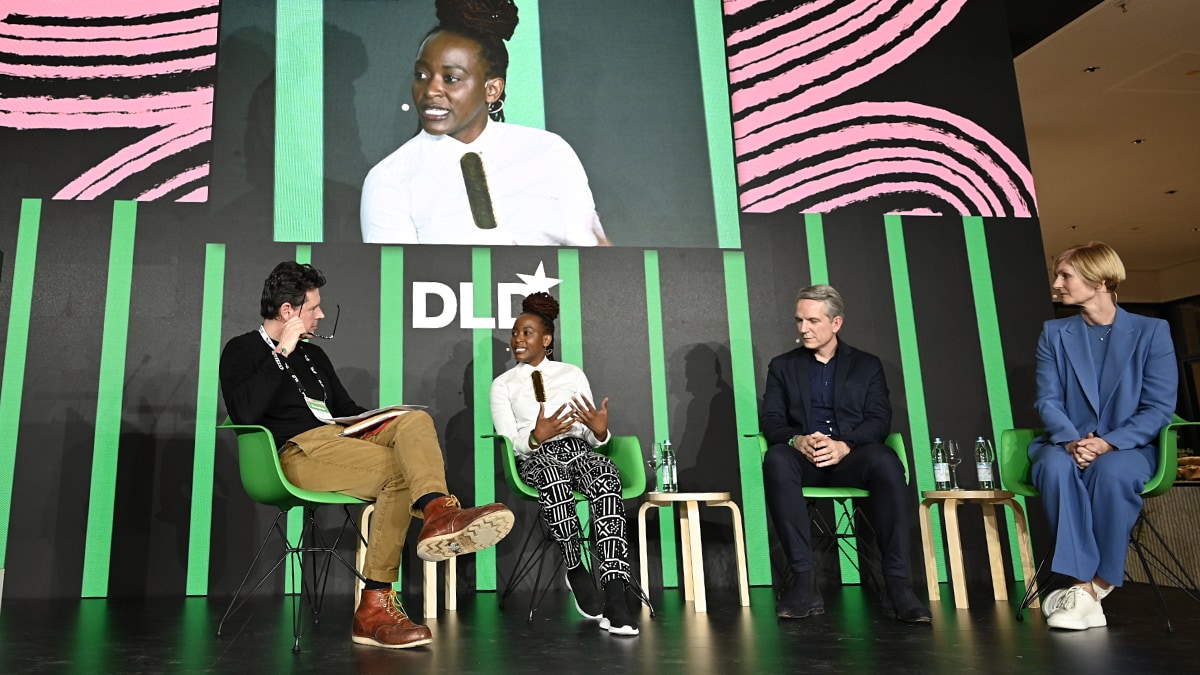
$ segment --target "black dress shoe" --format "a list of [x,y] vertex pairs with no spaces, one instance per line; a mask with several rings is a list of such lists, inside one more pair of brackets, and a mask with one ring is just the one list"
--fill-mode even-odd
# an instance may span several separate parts
[[811,572],[794,574],[791,585],[781,595],[777,603],[777,614],[778,618],[797,619],[824,614],[823,598],[813,585]]
[[885,613],[896,618],[901,621],[912,623],[930,623],[932,618],[930,610],[917,599],[906,578],[889,576],[885,578],[887,602],[885,606]]

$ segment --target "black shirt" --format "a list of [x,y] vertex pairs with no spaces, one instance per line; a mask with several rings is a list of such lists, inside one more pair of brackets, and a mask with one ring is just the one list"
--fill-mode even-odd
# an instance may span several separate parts
[[[342,385],[329,359],[322,349],[311,343],[299,342],[295,352],[279,359],[288,366],[288,370],[281,370],[272,356],[272,351],[257,330],[232,338],[221,353],[219,373],[222,393],[230,418],[237,424],[258,424],[270,430],[278,447],[291,438],[323,424],[310,410],[290,373],[295,373],[310,398],[324,399],[333,417],[356,415],[367,410],[353,401]],[[319,375],[319,381],[310,368],[310,363]]]
[[834,396],[834,381],[837,364],[837,352],[825,363],[821,363],[816,357],[816,353],[810,351],[808,358],[810,359],[809,370],[810,408],[808,429],[820,432],[832,437],[838,437]]

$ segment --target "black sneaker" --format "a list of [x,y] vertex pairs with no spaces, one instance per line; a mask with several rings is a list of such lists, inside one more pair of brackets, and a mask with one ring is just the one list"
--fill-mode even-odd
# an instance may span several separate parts
[[600,625],[602,630],[606,630],[612,634],[626,636],[636,636],[640,632],[635,619],[630,611],[626,597],[625,582],[619,579],[614,579],[606,583],[604,588],[605,600],[603,615]]
[[777,614],[778,618],[797,619],[824,614],[823,598],[813,584],[812,572],[794,573],[790,584],[781,595],[777,603]]
[[588,619],[597,619],[602,617],[603,601],[600,596],[590,572],[582,564],[566,571],[566,582],[568,589],[572,591],[576,609],[584,617]]

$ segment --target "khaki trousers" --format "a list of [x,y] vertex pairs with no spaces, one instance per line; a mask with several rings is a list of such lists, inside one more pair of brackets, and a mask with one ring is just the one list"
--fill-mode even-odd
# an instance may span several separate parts
[[324,425],[294,437],[285,444],[279,458],[285,475],[294,485],[307,490],[337,492],[376,503],[371,522],[363,576],[374,581],[393,582],[398,579],[400,558],[412,516],[423,516],[415,507],[416,500],[429,493],[448,494],[442,453],[431,416],[422,411],[409,411],[392,420],[373,434],[359,438],[338,437],[343,429],[341,425]]

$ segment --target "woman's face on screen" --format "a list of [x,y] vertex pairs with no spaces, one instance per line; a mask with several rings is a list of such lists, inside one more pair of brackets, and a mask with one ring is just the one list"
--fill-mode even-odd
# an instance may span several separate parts
[[486,64],[482,58],[480,45],[470,38],[449,31],[439,31],[426,39],[422,45],[415,65],[412,84],[412,96],[423,131],[435,135],[448,135],[464,143],[471,143],[481,134],[488,121],[488,105],[499,98],[504,86],[503,78],[486,78]]
[[527,363],[535,366],[541,363],[545,356],[547,348],[553,338],[546,330],[541,318],[531,314],[523,314],[516,319],[514,324],[510,343],[514,356],[518,362]]

